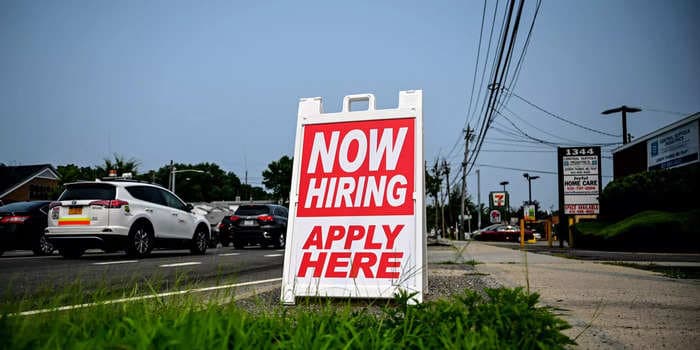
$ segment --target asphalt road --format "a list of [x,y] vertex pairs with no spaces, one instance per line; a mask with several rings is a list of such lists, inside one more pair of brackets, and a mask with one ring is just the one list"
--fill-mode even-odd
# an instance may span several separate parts
[[241,250],[236,250],[231,247],[207,249],[206,255],[191,255],[188,250],[156,250],[148,258],[136,259],[128,257],[123,253],[106,254],[98,250],[88,252],[79,259],[65,259],[58,255],[48,256],[33,256],[30,251],[21,251],[7,252],[0,258],[0,300],[49,291],[62,291],[80,284],[80,290],[84,292],[96,289],[115,289],[132,287],[137,282],[144,286],[147,280],[160,291],[178,286],[185,287],[193,282],[203,285],[213,285],[217,283],[240,283],[281,277],[282,273],[284,250],[266,249],[251,247]]

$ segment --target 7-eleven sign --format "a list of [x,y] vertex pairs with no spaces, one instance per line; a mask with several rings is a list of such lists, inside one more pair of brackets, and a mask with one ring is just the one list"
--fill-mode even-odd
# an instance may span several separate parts
[[491,209],[500,208],[504,208],[509,206],[509,197],[507,192],[499,191],[497,192],[490,192],[489,199],[489,205]]

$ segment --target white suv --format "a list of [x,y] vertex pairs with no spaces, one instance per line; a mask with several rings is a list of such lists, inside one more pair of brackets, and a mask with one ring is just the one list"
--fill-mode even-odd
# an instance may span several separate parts
[[101,181],[97,180],[93,182],[80,182],[65,184],[66,188],[57,201],[50,204],[48,219],[48,226],[45,231],[47,239],[57,247],[62,256],[69,258],[79,258],[88,248],[99,248],[109,252],[124,249],[130,256],[141,257],[149,255],[154,246],[177,248],[189,247],[193,254],[204,254],[207,248],[210,234],[210,225],[206,218],[191,212],[192,206],[183,202],[173,193],[159,186],[135,181],[125,181],[113,180]]

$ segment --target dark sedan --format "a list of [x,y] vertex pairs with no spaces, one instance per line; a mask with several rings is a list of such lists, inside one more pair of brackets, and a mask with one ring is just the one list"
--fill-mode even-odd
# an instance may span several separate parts
[[271,245],[277,248],[282,248],[285,246],[288,211],[285,207],[279,205],[267,204],[259,205],[241,205],[234,213],[234,215],[224,217],[219,226],[219,238],[223,246],[227,246],[231,241],[236,249],[240,249],[250,244],[258,244],[264,247]]
[[[511,225],[501,225],[492,228],[484,230],[474,237],[474,239],[484,241],[503,241],[520,242],[520,227]],[[525,229],[524,236],[525,240],[530,240],[534,238],[533,233],[530,229]]]
[[18,202],[5,205],[0,208],[0,254],[7,250],[26,249],[31,249],[37,255],[45,255],[53,253],[54,247],[46,239],[44,235],[44,230],[47,226],[47,219],[48,207],[51,201],[30,201],[28,202]]

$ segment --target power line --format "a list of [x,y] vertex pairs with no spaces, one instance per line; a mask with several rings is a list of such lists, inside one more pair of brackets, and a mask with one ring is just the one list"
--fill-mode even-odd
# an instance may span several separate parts
[[[521,70],[523,61],[529,47],[534,27],[541,5],[541,0],[538,0],[536,6],[531,24],[520,56],[516,65],[515,74],[514,78],[508,86],[512,90],[516,90],[517,84]],[[510,100],[511,95],[508,95],[504,101],[503,106],[507,105]]]
[[[534,173],[538,173],[552,175],[558,175],[558,173],[554,171],[540,170],[532,169],[528,169],[509,167],[500,166],[488,164],[479,164],[480,167],[484,167],[491,168],[501,169],[517,171],[521,171]],[[608,178],[612,178],[614,176],[608,175],[602,175],[602,177]]]
[[586,142],[583,142],[566,138],[555,134],[553,134],[542,129],[527,121],[525,118],[521,117],[517,114],[505,106],[502,107],[511,114],[511,116],[515,117],[522,121],[524,123],[541,132],[545,134],[568,142],[579,143],[583,144]]
[[[590,143],[576,142],[568,144],[564,143],[559,143],[545,140],[534,137],[526,133],[516,125],[506,116],[497,110],[496,112],[500,115],[506,119],[514,128],[524,136],[528,138],[541,143],[550,145],[555,146],[575,146],[586,145]],[[602,145],[609,146],[622,144],[619,142],[615,142],[613,143],[595,143],[593,144],[604,146]]]
[[690,113],[686,113],[660,109],[648,107],[642,107],[640,108],[644,111],[648,111],[660,113],[667,114],[682,116],[686,116],[692,114]]
[[469,102],[467,113],[467,119],[469,119],[471,112],[472,105],[474,94],[476,79],[478,71],[483,33],[483,30],[485,19],[487,0],[484,0],[484,4],[482,12],[482,17],[480,29],[480,33],[476,58],[476,60],[473,77],[472,85]]
[[[490,125],[493,114],[494,107],[498,99],[498,95],[500,90],[498,84],[502,83],[503,73],[508,63],[511,46],[509,46],[509,51],[505,57],[505,61],[503,61],[503,55],[506,47],[506,43],[508,35],[508,28],[510,28],[510,24],[515,4],[515,0],[511,0],[507,14],[507,18],[502,33],[503,33],[502,40],[498,54],[498,58],[493,75],[493,82],[491,85],[490,91],[485,113],[477,139],[477,145],[471,157],[472,163],[467,172],[468,174],[475,164],[474,161],[477,158],[485,137],[487,131]],[[518,12],[516,22],[519,21],[521,11]],[[513,34],[510,37],[512,42],[515,38]],[[501,70],[501,65],[503,62],[503,70]],[[520,10],[522,10],[522,0],[521,1],[521,5]],[[515,35],[517,32],[513,31]]]
[[[497,11],[499,6],[499,1],[497,0],[494,8],[493,17],[491,23],[491,27],[487,47],[487,51],[485,57],[480,81],[479,88],[476,100],[478,102],[481,98],[482,87],[484,86],[484,79],[486,75],[487,66],[489,59],[488,59],[490,54],[493,35],[497,15]],[[479,116],[483,111],[486,100],[486,95],[484,95],[484,99],[480,107]],[[473,115],[471,113],[468,117],[468,120],[465,126],[471,123]],[[478,123],[475,124],[478,125]]]
[[511,90],[507,90],[507,93],[512,95],[531,106],[539,110],[552,117],[564,122],[578,127],[589,131],[608,136],[618,138],[622,135],[617,135],[595,129],[582,125],[555,114],[545,109],[522,97]]

